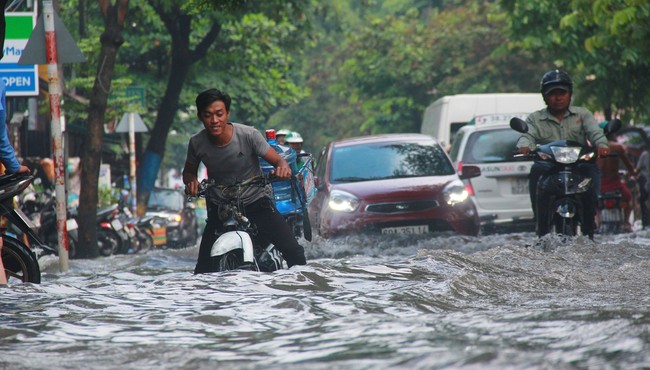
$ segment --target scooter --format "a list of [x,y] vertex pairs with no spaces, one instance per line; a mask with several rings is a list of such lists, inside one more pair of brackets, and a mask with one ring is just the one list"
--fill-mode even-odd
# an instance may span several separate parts
[[[594,217],[595,206],[591,213],[585,206],[589,202],[594,202],[587,197],[594,197],[593,179],[586,176],[579,170],[579,165],[586,163],[595,163],[597,156],[593,149],[588,147],[583,147],[580,143],[566,140],[557,140],[537,147],[526,156],[550,164],[551,169],[539,178],[537,189],[537,208],[536,213],[537,235],[542,236],[551,232],[571,236],[578,235],[578,227],[583,228],[587,217]],[[527,123],[519,118],[515,117],[510,120],[510,127],[516,131],[526,133],[528,129]],[[605,128],[605,133],[614,132],[620,128],[621,120],[611,120]],[[594,230],[580,230],[584,234],[593,237]]]
[[615,234],[623,232],[625,223],[625,214],[623,201],[621,191],[614,191],[612,192],[602,192],[599,196],[598,204],[600,211],[600,223],[599,232],[602,234]]
[[[205,179],[200,183],[198,197],[205,197],[210,188],[216,187],[217,191],[210,193],[219,195],[220,208],[219,213],[223,221],[224,231],[217,239],[211,248],[210,259],[211,271],[216,272],[238,269],[242,269],[268,272],[286,268],[286,263],[275,246],[264,240],[257,234],[256,227],[242,212],[240,208],[242,194],[249,187],[254,186],[263,187],[271,183],[271,175],[266,174],[255,177],[226,186],[220,186],[209,180]],[[196,197],[187,197],[188,201],[194,201]]]

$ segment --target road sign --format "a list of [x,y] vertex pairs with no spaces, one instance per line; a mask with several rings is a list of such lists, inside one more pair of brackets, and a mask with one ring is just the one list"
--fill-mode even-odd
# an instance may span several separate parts
[[4,56],[0,62],[0,76],[5,82],[7,96],[38,96],[39,92],[38,70],[37,65],[17,65],[18,61],[24,50],[28,40],[36,23],[36,14],[31,12],[5,12],[6,20],[6,37],[4,49]]
[[148,130],[147,126],[146,126],[141,117],[137,112],[131,112],[129,113],[125,113],[115,129],[115,132],[118,133],[129,132],[130,130],[131,119],[132,119],[133,127],[134,132],[147,132]]

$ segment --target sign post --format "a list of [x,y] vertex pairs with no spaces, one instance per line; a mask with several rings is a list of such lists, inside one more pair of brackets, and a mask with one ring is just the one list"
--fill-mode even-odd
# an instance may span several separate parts
[[47,60],[49,93],[51,120],[51,131],[55,168],[55,186],[56,202],[59,258],[60,264],[60,270],[65,273],[68,269],[68,242],[66,220],[67,222],[67,197],[65,191],[63,153],[60,102],[62,92],[61,83],[59,79],[58,72],[57,46],[56,42],[54,24],[53,5],[51,0],[43,0],[43,7],[46,47],[46,56]]
[[[58,63],[71,62],[80,62],[86,60],[65,27],[54,11],[52,0],[43,0],[43,14],[39,18],[29,39],[25,45],[18,62],[19,65],[32,64],[47,64],[49,96],[51,119],[51,129],[53,156],[55,169],[55,186],[58,244],[60,271],[66,272],[68,267],[67,208],[67,197],[65,189],[65,169],[62,133],[62,125],[60,104],[62,93],[62,87],[58,72]],[[62,58],[58,59],[61,53]]]
[[129,138],[130,168],[130,174],[129,178],[132,203],[131,206],[132,211],[135,215],[137,212],[137,204],[136,173],[135,132],[147,132],[148,130],[139,114],[135,112],[130,112],[124,114],[121,120],[116,127],[115,132],[129,132]]

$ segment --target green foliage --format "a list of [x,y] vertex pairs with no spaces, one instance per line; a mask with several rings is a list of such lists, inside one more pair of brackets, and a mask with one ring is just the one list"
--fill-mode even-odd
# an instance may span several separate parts
[[117,203],[119,199],[119,195],[110,187],[100,187],[98,190],[98,207],[107,207]]
[[[321,20],[322,29],[332,34],[323,36],[316,47],[317,53],[307,52],[314,62],[307,64],[308,85],[313,93],[310,97],[270,120],[276,127],[285,126],[307,132],[305,146],[318,149],[327,139],[374,133],[419,131],[423,110],[434,100],[445,95],[461,93],[536,91],[538,64],[528,52],[513,52],[505,47],[508,42],[503,33],[506,22],[504,14],[494,3],[454,2],[441,2],[433,6],[427,2],[411,1],[407,2],[334,2],[328,12],[342,10],[345,14],[338,18],[323,10],[327,17]],[[316,108],[319,114],[309,114],[308,107]],[[340,23],[340,28],[331,26],[332,18]]]
[[624,118],[642,122],[650,119],[650,77],[648,73],[650,49],[650,3],[643,1],[601,0],[597,1],[579,0],[560,2],[545,0],[532,2],[520,0],[505,0],[500,1],[510,20],[508,31],[513,40],[511,45],[516,45],[548,61],[553,66],[563,67],[571,73],[577,83],[576,100],[585,104],[592,109],[619,114]]

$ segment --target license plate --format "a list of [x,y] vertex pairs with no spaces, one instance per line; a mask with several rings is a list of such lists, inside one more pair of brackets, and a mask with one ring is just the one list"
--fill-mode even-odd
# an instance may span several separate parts
[[117,219],[115,219],[111,221],[111,224],[116,231],[118,231],[122,230],[123,226],[119,220]]
[[69,231],[74,230],[78,228],[78,223],[77,225],[76,219],[68,219],[66,222],[66,229]]
[[428,225],[418,225],[414,226],[391,227],[381,229],[382,234],[421,234],[428,233],[429,229]]
[[511,181],[511,190],[512,194],[518,194],[516,195],[525,194],[529,194],[529,182],[528,178],[524,177],[522,178],[513,178]]

